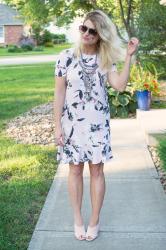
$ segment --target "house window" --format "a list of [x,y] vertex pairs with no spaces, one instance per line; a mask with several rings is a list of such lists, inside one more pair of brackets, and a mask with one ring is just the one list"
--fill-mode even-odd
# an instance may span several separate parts
[[3,43],[4,41],[4,26],[0,26],[0,43]]

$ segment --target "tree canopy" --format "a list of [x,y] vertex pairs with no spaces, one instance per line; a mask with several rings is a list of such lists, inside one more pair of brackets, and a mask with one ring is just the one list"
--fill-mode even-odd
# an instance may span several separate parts
[[116,0],[118,1],[110,0],[64,0],[5,0],[8,4],[13,6],[18,9],[25,18],[25,22],[31,25],[33,29],[40,30],[44,28],[52,20],[56,25],[60,26],[67,25],[73,22],[74,18],[77,16],[82,16],[88,11],[96,9],[100,9],[104,11],[112,20],[115,24],[117,28],[118,33],[121,38],[126,41],[133,36],[137,36],[141,43],[143,49],[147,51],[156,48],[160,50],[164,50],[165,46],[164,42],[166,37],[166,7],[162,5],[156,0]]

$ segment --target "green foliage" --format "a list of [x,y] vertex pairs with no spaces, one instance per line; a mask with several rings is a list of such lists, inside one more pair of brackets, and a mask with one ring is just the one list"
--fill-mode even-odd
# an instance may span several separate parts
[[166,109],[166,101],[162,100],[154,100],[156,101],[152,101],[151,106],[152,109]]
[[57,0],[59,1],[51,0],[45,1],[31,0],[25,1],[27,0],[4,0],[8,3],[13,5],[17,7],[17,8],[25,18],[25,23],[32,25],[35,34],[36,27],[43,29],[45,25],[50,21],[54,21],[57,26],[62,26],[67,25],[73,22],[74,18],[77,16],[82,16],[86,13],[92,10],[96,9],[100,9],[107,13],[113,20],[117,25],[121,32],[121,33],[125,30],[128,34],[130,38],[135,32],[135,18],[138,14],[139,10],[140,2],[139,0],[135,0],[128,2],[124,1],[96,0],[98,1],[86,0],[87,1],[79,0],[67,1]]
[[56,54],[60,52],[61,50],[69,48],[74,45],[70,43],[63,43],[61,44],[54,44],[54,47],[52,47],[38,46],[34,47],[32,51],[23,51],[20,47],[20,52],[16,53],[18,52],[12,53],[14,52],[8,52],[8,48],[13,48],[13,44],[12,46],[9,46],[5,48],[0,48],[0,57],[3,56],[9,56],[7,55],[13,56],[22,54],[23,55],[36,55],[43,54],[41,55],[46,54]]
[[55,25],[62,26],[67,25],[73,22],[74,18],[77,16],[84,16],[88,11],[96,9],[100,9],[104,11],[111,19],[115,24],[117,28],[119,36],[126,41],[126,32],[128,35],[128,37],[137,36],[140,41],[140,45],[139,50],[147,53],[149,51],[156,49],[160,51],[165,51],[166,29],[166,15],[165,6],[159,4],[159,1],[154,0],[150,1],[148,0],[142,1],[138,0],[126,1],[119,0],[121,1],[99,0],[95,1],[89,0],[85,1],[81,0],[65,1],[57,0],[59,1],[51,0],[46,1],[30,0],[6,0],[4,1],[14,6],[18,9],[25,19],[25,23],[32,25],[33,33],[38,42],[38,40],[40,33],[50,21],[54,21]]
[[7,51],[10,52],[14,53],[17,52],[23,52],[23,49],[15,45],[13,45],[9,47]]
[[135,36],[137,23],[137,17],[139,17],[140,7],[141,0],[123,1],[124,0],[114,1],[106,0],[104,1],[100,0],[96,2],[99,7],[100,8],[107,13],[116,25],[118,32],[122,39],[127,40],[123,37],[126,37],[126,33],[128,34],[128,38],[129,37]]
[[29,44],[24,44],[22,45],[21,46],[22,50],[25,51],[32,51],[34,46]]
[[97,1],[85,0],[87,1],[82,0],[64,1],[60,1],[50,0],[49,3],[50,3],[50,7],[52,10],[53,17],[55,14],[56,16],[56,25],[60,27],[64,26],[65,25],[71,24],[76,16],[82,16],[87,12],[93,9],[94,9],[98,8],[96,2]]
[[66,35],[64,34],[53,34],[53,39],[66,39]]
[[45,45],[45,47],[54,47],[54,44],[51,42],[47,42],[43,45]]
[[49,11],[49,1],[37,0],[5,0],[5,2],[12,6],[17,8],[24,18],[26,24],[30,24],[30,25],[34,24],[39,27],[43,26],[43,25],[48,23],[49,20],[50,22]]
[[157,147],[158,152],[161,162],[163,168],[166,172],[166,133],[164,138],[164,135],[162,140],[161,138],[159,141],[159,145]]
[[158,81],[158,77],[159,73],[158,73],[154,64],[152,63],[143,64],[145,65],[143,66],[139,61],[138,63],[134,63],[131,67],[129,81],[132,86],[132,90],[134,91],[139,90],[148,90],[152,92],[154,96],[155,95],[158,96],[160,92],[160,85]]
[[136,35],[138,36],[141,42],[140,45],[140,50],[141,50],[146,53],[155,49],[157,51],[165,51],[166,49],[165,43],[166,39],[166,31],[165,33],[166,27],[166,7],[162,5],[160,5],[159,1],[154,0],[148,1],[150,0],[146,0],[141,2],[141,9],[139,17],[137,20],[137,26],[138,26]]
[[56,34],[49,32],[51,31],[46,30],[42,31],[42,35],[41,33],[40,35],[41,31],[38,30],[36,34],[37,35],[36,40],[37,38],[37,43],[41,45],[44,45],[46,47],[54,47],[54,43],[55,44],[65,43],[66,41],[66,35],[64,34]]
[[64,34],[53,34],[53,42],[54,44],[58,44],[66,42],[66,35]]
[[130,86],[127,86],[126,91],[122,92],[116,91],[109,86],[107,87],[108,91],[108,98],[110,107],[110,111],[111,117],[116,117],[127,118],[130,112],[131,113],[135,113],[137,106],[136,98],[135,94],[130,91]]
[[43,44],[50,42],[52,42],[52,33],[50,31],[46,30],[44,30],[42,36],[41,34],[41,39]]
[[39,45],[43,45],[43,42],[41,38],[41,35],[40,35],[42,31],[42,27],[38,26],[40,25],[33,24],[32,27],[33,33],[33,37],[36,41],[38,46]]
[[10,52],[14,53],[21,52],[32,51],[34,47],[34,46],[26,44],[22,45],[20,46],[22,47],[16,46],[18,45],[13,45],[9,47],[7,51]]
[[[61,8],[57,10],[57,6],[52,6],[54,13],[56,14],[57,20],[56,22],[58,26],[61,26],[65,24],[70,24],[73,20],[76,15],[82,16],[88,12],[92,10],[99,9],[103,10],[113,21],[117,26],[118,32],[121,36],[122,38],[126,37],[125,31],[128,35],[130,37],[134,35],[135,35],[136,25],[136,17],[139,16],[140,6],[140,0],[124,1],[116,1],[104,0],[106,1],[100,0],[95,1],[89,0],[85,1],[81,0],[74,0],[69,3],[64,1],[66,5],[61,5]],[[49,1],[50,5],[53,1]]]
[[42,46],[37,46],[33,48],[33,51],[43,51],[44,49],[44,47]]
[[154,64],[156,68],[157,72],[161,73],[158,75],[158,79],[160,80],[162,79],[166,79],[166,69],[165,71],[166,65],[166,57],[163,53],[163,55],[159,54],[149,54],[147,55],[143,54],[145,55],[140,55],[140,60],[142,65],[146,65],[150,63]]

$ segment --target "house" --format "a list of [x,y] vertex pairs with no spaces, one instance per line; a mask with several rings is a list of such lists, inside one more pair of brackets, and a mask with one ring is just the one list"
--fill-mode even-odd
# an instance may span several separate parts
[[82,25],[83,19],[82,17],[75,17],[73,21],[73,22],[66,26],[64,25],[63,27],[59,27],[54,24],[54,22],[50,22],[46,28],[48,30],[52,33],[57,34],[65,34],[66,36],[67,41],[70,43],[74,43],[78,41],[80,35],[79,30],[79,28],[78,28],[81,23]]
[[4,46],[12,44],[13,46],[13,44],[17,45],[20,39],[24,32],[24,23],[23,19],[20,18],[19,14],[16,10],[5,4],[0,4],[0,46]]

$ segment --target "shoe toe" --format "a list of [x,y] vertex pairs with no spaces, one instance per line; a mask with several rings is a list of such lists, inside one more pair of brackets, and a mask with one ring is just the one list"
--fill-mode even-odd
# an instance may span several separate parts
[[79,240],[84,240],[86,238],[82,235],[80,235],[75,237]]
[[75,235],[78,240],[85,240],[86,235],[85,230],[85,229],[84,225],[80,226],[77,226],[76,224],[74,225]]
[[87,236],[86,239],[87,241],[91,241],[95,239],[97,237]]
[[98,223],[95,227],[90,227],[89,225],[86,233],[86,240],[91,241],[98,237],[99,229],[99,225]]

